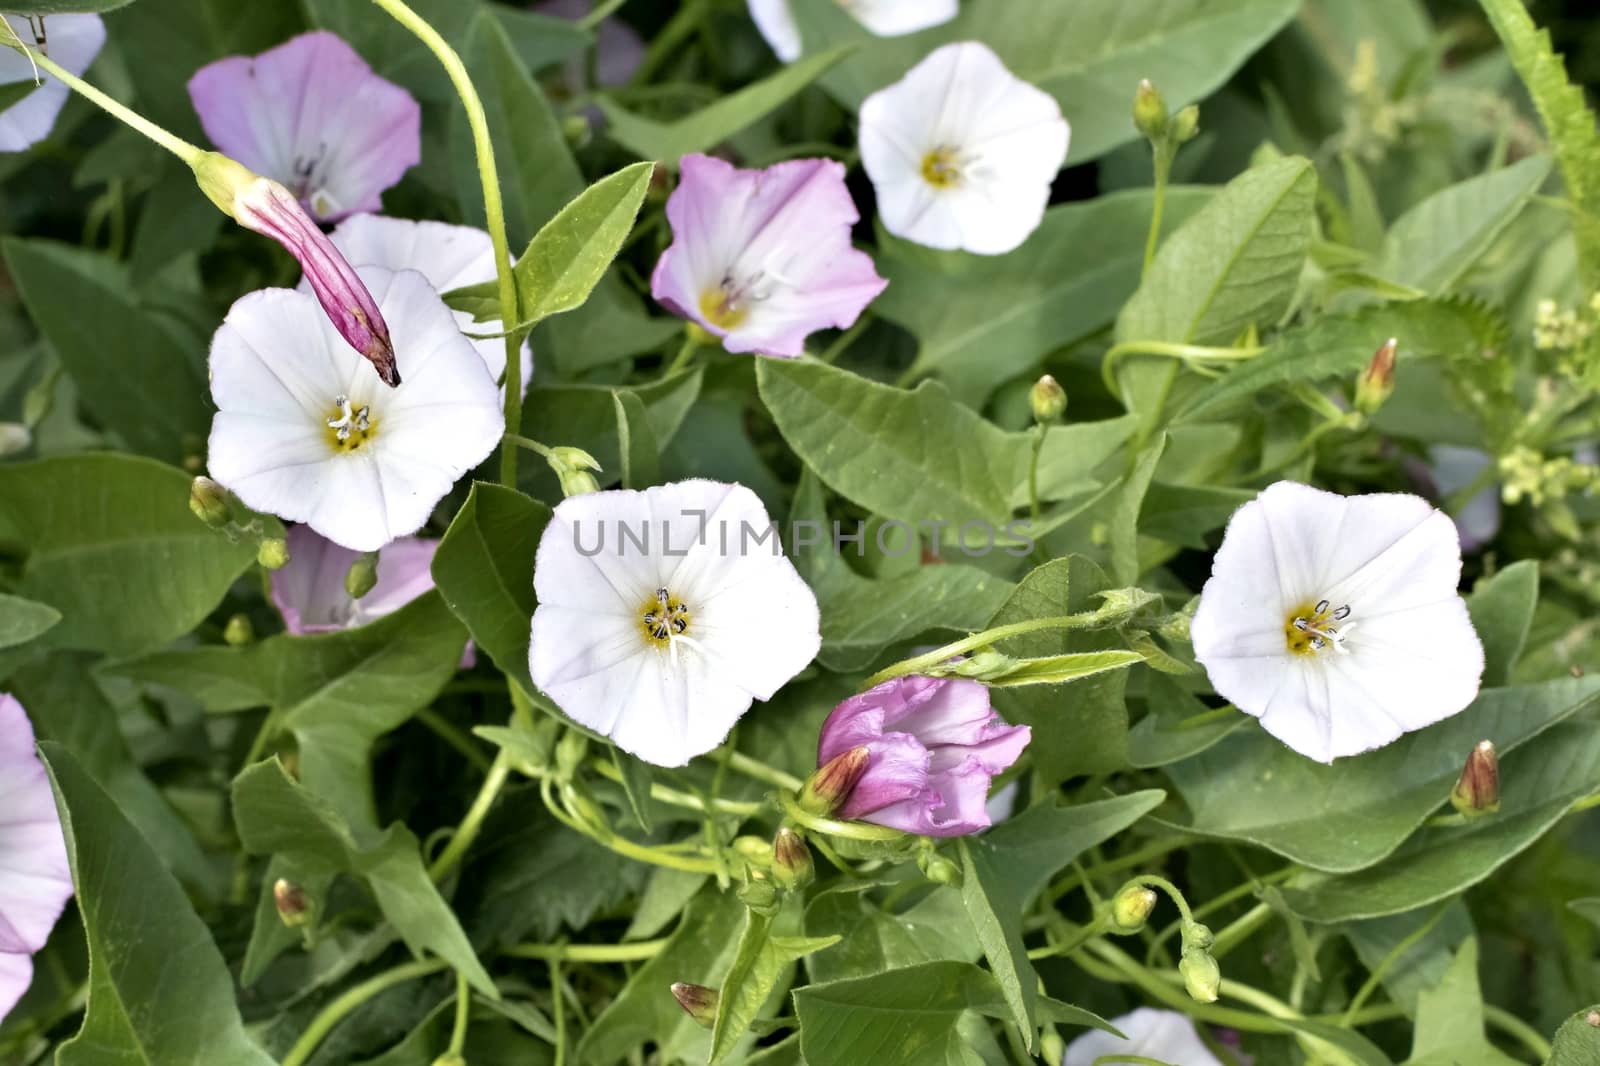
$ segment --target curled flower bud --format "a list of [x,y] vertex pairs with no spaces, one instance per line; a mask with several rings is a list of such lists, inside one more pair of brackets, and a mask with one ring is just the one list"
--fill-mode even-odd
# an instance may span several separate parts
[[374,366],[382,382],[393,387],[401,383],[387,324],[372,296],[349,263],[285,186],[255,173],[233,159],[216,152],[204,152],[192,165],[200,189],[224,212],[246,228],[276,240],[297,259],[322,308],[344,339]]
[[282,538],[265,538],[259,544],[257,554],[257,562],[264,568],[268,570],[277,570],[287,565],[290,560],[290,555],[286,541]]
[[218,529],[225,528],[232,520],[232,511],[229,501],[229,493],[223,486],[208,477],[200,476],[192,480],[189,506],[191,511],[210,527]]
[[1157,893],[1148,887],[1135,883],[1130,883],[1121,890],[1113,900],[1111,914],[1113,928],[1120,933],[1132,934],[1140,931],[1153,911],[1158,901]]
[[1217,1001],[1221,979],[1220,968],[1214,957],[1206,949],[1192,948],[1183,951],[1178,967],[1188,993],[1196,1002],[1209,1003]]
[[1367,367],[1358,378],[1355,396],[1355,407],[1367,416],[1375,413],[1394,391],[1397,342],[1396,338],[1391,338],[1378,349]]
[[1133,110],[1134,125],[1143,136],[1154,142],[1163,139],[1168,131],[1169,115],[1168,108],[1162,96],[1148,79],[1142,79],[1136,89]]
[[805,784],[798,799],[800,807],[810,813],[825,816],[832,813],[847,797],[866,771],[871,755],[870,749],[865,745],[849,749],[831,759],[817,770]]
[[811,883],[815,876],[814,862],[810,851],[802,838],[788,826],[779,827],[773,843],[773,877],[784,889],[793,890],[802,888]]
[[603,468],[594,457],[584,450],[574,447],[563,446],[550,449],[546,460],[557,476],[564,498],[598,492],[600,486],[590,471],[598,472]]
[[280,918],[284,925],[292,928],[307,925],[313,918],[311,903],[303,887],[286,879],[279,878],[274,884],[273,889],[274,904]]
[[1031,387],[1029,396],[1032,413],[1036,422],[1042,425],[1052,424],[1060,420],[1067,406],[1067,394],[1052,375],[1045,374]]
[[709,1029],[714,1023],[720,998],[719,992],[715,989],[692,983],[679,982],[671,985],[671,993],[685,1012],[699,1024]]
[[1497,749],[1490,740],[1485,739],[1475,746],[1469,754],[1457,783],[1450,796],[1452,805],[1462,814],[1469,817],[1492,813],[1498,810],[1500,797]]
[[223,639],[228,645],[237,647],[246,645],[254,641],[254,633],[253,626],[248,616],[241,614],[235,614],[226,623],[223,633]]
[[777,890],[773,883],[763,877],[752,875],[751,879],[740,887],[737,894],[739,899],[752,911],[769,916],[777,911]]
[[367,595],[377,583],[378,551],[362,553],[351,565],[344,576],[344,587],[347,594],[353,599],[358,600]]

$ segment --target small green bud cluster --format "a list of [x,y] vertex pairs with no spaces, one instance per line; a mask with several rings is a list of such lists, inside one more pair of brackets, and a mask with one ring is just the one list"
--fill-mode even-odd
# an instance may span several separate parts
[[1175,114],[1170,113],[1162,95],[1148,79],[1143,79],[1136,88],[1133,111],[1133,119],[1136,129],[1149,140],[1158,151],[1174,151],[1179,146],[1194,138],[1198,132],[1199,109],[1193,103],[1181,109]]
[[1502,485],[1502,497],[1507,504],[1515,505],[1525,500],[1535,506],[1541,506],[1550,501],[1559,500],[1572,493],[1585,491],[1600,486],[1600,467],[1580,463],[1568,456],[1545,457],[1540,451],[1520,444],[1498,460],[1498,470]]
[[599,491],[599,485],[592,472],[599,472],[603,468],[594,457],[582,449],[568,446],[551,448],[546,458],[549,465],[556,475],[564,496],[570,497]]
[[[1548,351],[1573,349],[1582,346],[1592,335],[1596,326],[1592,315],[1580,315],[1579,309],[1571,308],[1561,309],[1555,300],[1546,298],[1537,302],[1535,321],[1533,329],[1533,342],[1536,349]],[[1600,314],[1600,293],[1589,301],[1589,310],[1595,314]]]

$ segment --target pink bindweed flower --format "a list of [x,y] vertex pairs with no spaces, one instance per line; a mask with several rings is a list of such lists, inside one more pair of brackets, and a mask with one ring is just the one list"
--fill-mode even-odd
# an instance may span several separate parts
[[[286,533],[290,562],[271,573],[271,596],[290,634],[299,635],[333,632],[367,624],[395,612],[435,587],[430,565],[440,542],[434,539],[411,537],[398,538],[380,549],[376,567],[376,584],[358,600],[346,591],[345,575],[362,554],[325,538],[306,525],[294,525]],[[476,664],[472,643],[467,644],[461,664],[464,670]]]
[[1029,726],[1008,726],[992,708],[987,687],[973,680],[911,676],[892,679],[839,704],[824,723],[819,738],[818,763],[822,765],[848,750],[865,745],[872,753],[867,770],[835,812],[835,817],[868,821],[922,835],[951,836],[968,834],[989,826],[992,820],[985,807],[992,778],[1014,764],[1031,739]]
[[388,326],[374,299],[351,265],[290,192],[279,183],[256,174],[229,157],[208,151],[193,166],[201,190],[222,210],[246,228],[273,239],[285,247],[300,263],[305,278],[327,317],[347,343],[371,363],[384,383],[392,387],[401,382]]
[[420,161],[420,107],[407,91],[376,75],[350,45],[332,33],[321,31],[303,34],[255,57],[231,56],[202,67],[189,82],[189,94],[207,135],[220,151],[287,187],[319,221],[336,221],[354,212],[380,212],[382,192],[399,181],[405,171]]
[[668,200],[666,210],[675,240],[662,255],[652,276],[652,294],[663,305],[721,338],[727,351],[798,358],[810,333],[829,327],[847,328],[888,283],[877,274],[871,257],[850,245],[850,229],[859,216],[844,182],[845,168],[836,161],[817,159],[790,160],[762,170],[744,170],[705,155],[688,155],[682,159],[680,184]]
[[60,820],[45,769],[35,753],[32,727],[20,703],[10,695],[0,694],[0,858],[0,994],[0,1020],[4,1019],[32,982],[32,955],[43,947],[74,889]]

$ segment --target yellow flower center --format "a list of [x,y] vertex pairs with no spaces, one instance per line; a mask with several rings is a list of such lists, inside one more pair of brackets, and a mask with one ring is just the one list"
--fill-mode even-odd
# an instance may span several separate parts
[[644,602],[640,613],[643,631],[647,642],[659,647],[667,647],[677,638],[685,636],[689,628],[690,612],[685,604],[671,596],[665,587],[656,590],[655,594]]
[[1331,648],[1342,655],[1347,652],[1343,642],[1355,623],[1347,621],[1352,611],[1348,605],[1332,606],[1328,600],[1323,599],[1314,604],[1305,602],[1288,612],[1284,626],[1286,645],[1289,651],[1297,655],[1312,656]]
[[361,449],[376,432],[377,424],[371,417],[369,406],[354,407],[347,396],[341,395],[334,399],[334,413],[326,421],[326,436],[331,449],[336,453],[349,453]]
[[960,158],[955,149],[943,146],[934,149],[925,156],[921,166],[921,173],[925,181],[937,188],[950,188],[962,183],[964,176]]
[[745,321],[749,313],[748,304],[741,293],[733,290],[729,282],[725,280],[722,284],[706,289],[700,298],[700,310],[706,321],[723,330],[734,330]]

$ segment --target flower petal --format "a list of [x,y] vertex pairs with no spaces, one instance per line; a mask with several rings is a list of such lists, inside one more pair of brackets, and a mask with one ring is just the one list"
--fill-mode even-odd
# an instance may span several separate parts
[[1134,1055],[1182,1066],[1222,1066],[1221,1062],[1206,1046],[1200,1037],[1192,1020],[1181,1012],[1143,1007],[1111,1020],[1111,1024],[1124,1034],[1125,1038],[1100,1030],[1090,1030],[1073,1039],[1067,1047],[1061,1066],[1092,1066],[1099,1059],[1113,1060],[1120,1055]]
[[33,729],[19,701],[8,695],[0,695],[0,953],[31,953],[42,948],[74,889],[57,808],[45,769],[35,754]]
[[[68,87],[53,76],[39,69],[25,56],[8,48],[0,48],[0,86],[41,77],[43,84],[0,113],[0,152],[22,152],[48,137],[70,93]],[[51,14],[47,29],[49,57],[74,75],[83,75],[100,51],[106,38],[104,24],[97,14]],[[37,46],[38,40],[28,19],[19,15],[1,16],[24,43]]]
[[779,59],[786,63],[792,62],[802,55],[802,38],[789,6],[789,0],[748,0],[749,13],[758,30]]

